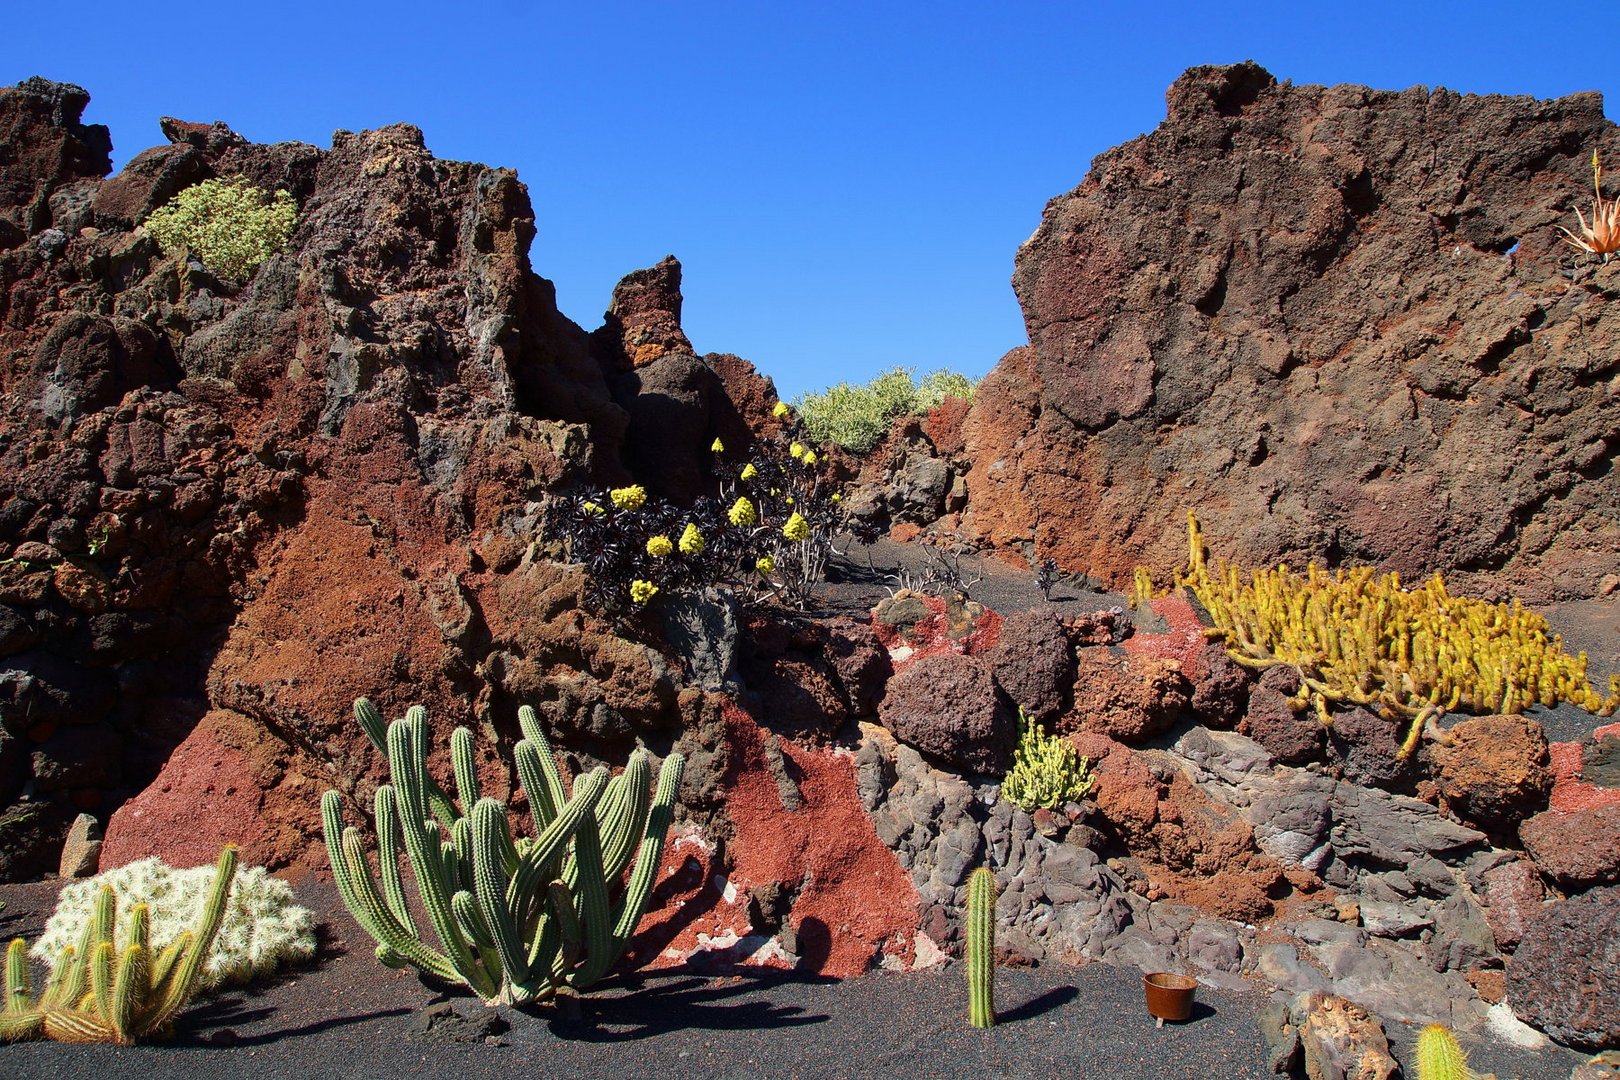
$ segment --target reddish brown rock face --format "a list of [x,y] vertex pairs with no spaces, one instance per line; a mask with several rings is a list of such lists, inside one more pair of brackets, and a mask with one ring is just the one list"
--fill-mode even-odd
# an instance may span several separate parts
[[1565,889],[1576,890],[1595,885],[1620,882],[1620,804],[1607,804],[1566,813],[1550,809],[1525,820],[1519,828],[1519,837],[1538,868]]
[[1124,585],[1137,563],[1163,573],[1185,561],[1185,511],[1196,509],[1216,555],[1247,566],[1349,557],[1417,576],[1443,570],[1464,589],[1513,590],[1530,602],[1594,594],[1620,543],[1620,479],[1601,464],[1611,455],[1615,340],[1620,331],[1620,264],[1566,273],[1569,252],[1556,231],[1590,195],[1590,153],[1620,156],[1620,141],[1593,93],[1553,101],[1278,84],[1267,72],[1251,64],[1190,70],[1169,90],[1167,118],[1157,130],[1100,156],[1080,187],[1051,201],[1035,234],[1020,250],[1014,279],[1032,344],[1008,354],[982,384],[967,423],[969,527],[1000,546],[1034,540],[1036,554]]

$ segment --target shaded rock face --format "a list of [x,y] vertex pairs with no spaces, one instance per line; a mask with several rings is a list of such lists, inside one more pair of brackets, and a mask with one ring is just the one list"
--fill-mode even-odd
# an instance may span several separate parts
[[1248,64],[1190,70],[1169,89],[1167,118],[1157,130],[1099,156],[1081,186],[1049,203],[1039,228],[1020,250],[1014,280],[1032,343],[1005,356],[981,386],[967,421],[969,526],[998,545],[1021,546],[1121,584],[1139,562],[1161,574],[1184,561],[1186,509],[1197,509],[1215,554],[1246,566],[1359,559],[1415,576],[1442,571],[1471,591],[1513,590],[1530,602],[1594,594],[1620,540],[1620,482],[1606,464],[1620,435],[1614,421],[1620,264],[1575,267],[1555,228],[1591,201],[1590,154],[1620,155],[1620,142],[1595,93],[1548,101],[1424,91],[1279,85],[1263,68]]
[[[666,749],[682,730],[702,728],[701,697],[661,653],[622,638],[584,611],[578,575],[536,555],[541,500],[569,482],[627,482],[623,436],[642,395],[613,386],[586,333],[558,312],[552,288],[528,264],[534,212],[512,171],[435,159],[410,125],[335,135],[332,147],[251,144],[224,126],[162,122],[171,144],[144,152],[108,180],[108,133],[78,122],[89,96],[77,88],[34,80],[0,92],[0,655],[0,877],[23,877],[54,866],[62,832],[80,809],[104,814],[145,788],[181,744],[163,783],[108,822],[108,865],[183,839],[206,862],[228,838],[244,842],[244,858],[277,866],[313,858],[319,793],[331,785],[364,800],[382,765],[349,715],[353,697],[370,695],[390,717],[424,703],[442,747],[450,725],[488,715],[500,739],[511,737],[517,703],[534,703],[568,745],[618,761],[638,737]],[[291,243],[242,283],[221,280],[195,259],[164,255],[134,224],[184,186],[205,178],[239,176],[292,195],[300,211]],[[709,417],[767,411],[775,395],[746,362],[731,358],[711,375]],[[177,817],[193,801],[222,812]],[[683,452],[695,461],[718,430]]]
[[1528,929],[1507,967],[1508,998],[1517,1013],[1559,1041],[1582,1049],[1599,1050],[1620,1047],[1620,888],[1610,887],[1591,891],[1548,906]]

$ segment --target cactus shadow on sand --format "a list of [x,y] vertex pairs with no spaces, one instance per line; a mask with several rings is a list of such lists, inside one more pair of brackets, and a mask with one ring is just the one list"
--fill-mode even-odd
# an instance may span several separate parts
[[706,973],[669,972],[620,978],[605,992],[571,1000],[565,1010],[555,1010],[547,1025],[554,1036],[575,1041],[611,1043],[647,1039],[681,1029],[728,1031],[791,1028],[827,1022],[829,1015],[808,1012],[797,1006],[775,1005],[770,999],[771,990],[789,984],[831,985],[838,980],[770,969],[756,969],[720,979]]

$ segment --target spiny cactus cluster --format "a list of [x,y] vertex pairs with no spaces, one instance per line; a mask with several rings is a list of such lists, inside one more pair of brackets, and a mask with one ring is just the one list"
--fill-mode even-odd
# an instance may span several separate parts
[[110,885],[99,890],[93,918],[86,923],[77,945],[65,947],[41,996],[35,1000],[30,987],[27,944],[23,939],[14,939],[7,950],[5,1004],[0,1013],[0,1040],[15,1041],[44,1037],[67,1043],[110,1043],[125,1046],[171,1033],[175,1017],[185,1008],[198,988],[203,961],[221,925],[238,858],[235,845],[228,845],[220,856],[197,925],[166,948],[157,949],[150,938],[151,910],[141,903],[131,910],[121,946],[115,944],[116,898]]
[[965,953],[969,996],[969,1019],[972,1027],[987,1028],[995,1025],[994,990],[994,965],[996,888],[993,874],[988,868],[980,867],[970,877],[968,887],[967,927]]
[[[205,957],[199,980],[199,992],[207,992],[225,984],[251,981],[286,964],[309,960],[315,953],[314,917],[308,909],[293,903],[292,888],[257,865],[237,872],[221,925]],[[204,866],[176,870],[156,858],[147,858],[65,886],[39,940],[30,952],[53,966],[68,945],[78,941],[86,924],[93,919],[102,888],[111,887],[121,912],[145,904],[150,911],[149,937],[154,950],[164,949],[201,918],[214,868]]]
[[1608,697],[1601,697],[1587,682],[1585,653],[1570,657],[1543,617],[1525,610],[1516,599],[1510,606],[1449,595],[1439,574],[1415,590],[1403,589],[1397,573],[1378,575],[1366,567],[1328,573],[1312,563],[1301,576],[1285,566],[1253,573],[1246,584],[1235,567],[1208,568],[1197,518],[1189,511],[1189,568],[1176,582],[1189,587],[1215,623],[1208,635],[1223,640],[1233,660],[1256,669],[1284,663],[1299,670],[1302,685],[1292,704],[1299,710],[1314,706],[1325,723],[1331,724],[1330,706],[1343,703],[1376,707],[1385,715],[1417,718],[1404,751],[1409,754],[1426,717],[1459,710],[1482,714],[1517,713],[1537,703],[1550,707],[1567,701],[1603,716],[1620,706],[1620,677],[1612,678]]
[[[428,736],[425,710],[417,706],[385,728],[372,703],[360,698],[354,713],[373,744],[387,753],[393,783],[378,788],[375,803],[380,891],[358,829],[343,826],[340,795],[328,790],[321,803],[326,844],[342,899],[362,927],[377,941],[377,959],[391,967],[410,965],[448,982],[466,985],[491,1006],[549,999],[561,987],[583,988],[600,979],[620,957],[644,910],[662,854],[683,767],[679,753],[665,759],[651,799],[649,755],[639,748],[618,777],[599,767],[566,784],[533,709],[518,710],[523,739],[515,747],[517,774],[531,805],[537,837],[513,839],[502,803],[480,795],[471,732],[459,726],[450,740],[457,798],[453,801],[427,773]],[[401,866],[401,839],[438,949],[419,929],[407,905]],[[627,884],[616,887],[635,856]]]
[[1072,743],[1062,737],[1046,735],[1026,711],[1020,706],[1021,735],[1012,766],[1003,780],[1002,793],[1013,804],[1029,811],[1041,808],[1055,808],[1084,797],[1094,784],[1089,759],[1079,755]]

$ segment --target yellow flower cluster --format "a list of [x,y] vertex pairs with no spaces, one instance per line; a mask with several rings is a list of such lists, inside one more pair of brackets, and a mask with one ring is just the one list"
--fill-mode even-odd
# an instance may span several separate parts
[[637,510],[645,504],[647,497],[645,489],[640,485],[633,485],[628,487],[611,489],[609,493],[611,500],[616,507],[622,510]]
[[758,469],[751,463],[744,467],[740,474],[741,481],[750,481],[758,476]]
[[797,442],[793,442],[790,446],[789,452],[791,457],[795,460],[801,460],[807,452],[807,448],[801,443]]
[[774,559],[768,555],[758,559],[756,563],[756,569],[762,574],[770,574],[775,568],[775,564]]
[[784,525],[782,531],[785,538],[791,541],[800,542],[807,540],[811,531],[807,521],[800,513],[794,512]]
[[705,547],[705,542],[695,524],[688,522],[677,545],[682,554],[695,556],[702,553]]
[[659,591],[657,586],[646,580],[637,579],[631,582],[630,591],[631,600],[638,605],[646,605]]
[[777,418],[787,418],[790,414],[790,407],[784,402],[778,401],[772,411],[772,415]]
[[670,555],[674,549],[673,543],[667,535],[657,535],[650,538],[647,542],[646,549],[648,554],[660,558]]
[[739,497],[728,512],[728,518],[734,526],[747,527],[754,525],[758,519],[757,511],[753,503],[745,497]]
[[724,446],[722,441],[720,438],[716,437],[710,447],[712,453],[724,453]]

